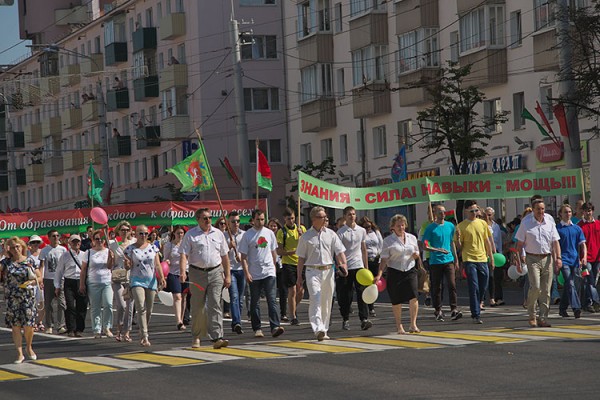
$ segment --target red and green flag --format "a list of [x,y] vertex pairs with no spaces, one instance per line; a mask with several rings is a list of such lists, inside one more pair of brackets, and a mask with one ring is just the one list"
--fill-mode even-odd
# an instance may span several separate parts
[[238,186],[241,186],[241,183],[238,177],[230,163],[227,157],[225,157],[222,161],[219,157],[220,162],[222,167],[226,170],[227,174],[229,180],[233,180]]
[[449,221],[452,222],[456,220],[456,217],[455,210],[449,210],[445,211],[445,218],[444,216],[445,221]]
[[561,135],[564,137],[569,137],[569,130],[566,118],[566,115],[564,106],[562,103],[558,103],[553,109],[553,112],[556,117],[559,124],[560,130]]
[[257,178],[258,186],[263,188],[269,191],[272,191],[272,178],[271,169],[268,163],[267,159],[260,149],[257,146]]
[[102,199],[101,192],[104,186],[104,181],[101,180],[96,173],[91,162],[90,162],[87,176],[88,188],[88,196],[92,202],[98,204],[102,204]]
[[540,116],[548,132],[554,135],[554,132],[549,121],[546,116],[544,111],[538,101],[536,101],[536,106],[535,110]]
[[182,185],[181,192],[197,192],[209,190],[213,188],[213,178],[203,144],[201,141],[197,150],[181,162],[166,170],[167,171],[175,175]]
[[523,110],[521,116],[523,118],[531,121],[535,123],[543,136],[548,137],[549,137],[549,135],[545,128],[539,123],[527,109],[528,108],[523,108]]

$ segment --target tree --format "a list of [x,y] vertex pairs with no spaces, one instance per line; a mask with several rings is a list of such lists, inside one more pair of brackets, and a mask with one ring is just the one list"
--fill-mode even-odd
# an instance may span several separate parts
[[[470,73],[471,65],[459,66],[455,63],[451,63],[442,68],[438,79],[427,89],[431,99],[431,106],[425,110],[419,111],[417,119],[421,132],[415,136],[415,142],[420,142],[420,146],[426,153],[425,158],[447,151],[455,175],[467,175],[469,164],[488,155],[486,148],[496,125],[507,121],[508,112],[503,111],[489,117],[481,117],[477,111],[485,99],[485,95],[476,86],[466,85],[464,81]],[[461,210],[462,202],[458,202],[457,208]],[[463,216],[459,211],[458,216]]]
[[[296,172],[300,170],[305,173],[314,177],[321,179],[327,175],[334,175],[336,171],[336,166],[333,162],[333,157],[326,157],[321,163],[317,164],[311,161],[307,161],[305,165],[299,164],[295,165],[292,169],[292,171]],[[287,206],[295,210],[297,206],[297,201],[294,196],[291,194],[286,197]],[[289,193],[292,193],[298,190],[298,183],[294,183],[291,188]]]

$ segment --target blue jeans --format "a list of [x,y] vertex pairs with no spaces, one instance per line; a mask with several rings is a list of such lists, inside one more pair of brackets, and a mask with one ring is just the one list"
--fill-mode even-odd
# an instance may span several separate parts
[[552,281],[551,292],[551,299],[554,303],[555,298],[556,299],[562,298],[558,289],[557,274],[554,274]]
[[270,327],[271,331],[280,326],[279,313],[279,307],[276,301],[276,276],[271,276],[266,278],[258,280],[253,280],[250,284],[250,293],[251,301],[250,305],[251,317],[251,324],[254,331],[261,329],[260,308],[260,296],[263,289],[267,299]]
[[564,280],[563,290],[559,307],[559,311],[566,312],[569,304],[570,304],[572,309],[575,310],[581,309],[581,304],[575,282],[576,277],[579,275],[579,266],[568,266],[564,265],[561,269]]
[[486,291],[489,280],[489,275],[488,264],[485,262],[472,262],[468,261],[463,264],[466,270],[468,284],[470,309],[472,318],[480,318],[480,306],[483,296]]
[[243,299],[245,288],[245,276],[243,270],[231,270],[231,284],[229,288],[230,300],[230,305],[232,320],[232,328],[236,325],[241,323],[241,312],[243,308]]
[[112,319],[113,315],[112,311],[113,301],[113,292],[111,282],[106,283],[88,283],[87,285],[88,295],[90,303],[90,311],[93,333],[98,334],[107,329],[112,329]]
[[591,306],[595,303],[600,303],[600,298],[596,286],[599,271],[600,267],[600,262],[596,262],[592,263],[587,263],[587,270],[591,273],[583,279],[584,287],[584,300],[583,302],[584,306]]

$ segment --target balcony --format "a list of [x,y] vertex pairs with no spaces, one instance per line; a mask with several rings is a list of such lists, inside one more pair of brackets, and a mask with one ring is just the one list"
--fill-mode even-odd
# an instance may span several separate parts
[[137,79],[134,80],[134,97],[135,101],[143,101],[147,98],[154,97],[159,97],[159,79],[157,75],[149,76]]
[[102,53],[95,53],[97,54],[92,54],[87,58],[82,58],[80,62],[80,70],[82,74],[89,74],[101,71],[103,70],[103,62],[104,62]]
[[43,165],[44,169],[45,176],[55,176],[62,175],[64,170],[63,165],[63,157],[59,156],[53,156],[46,159]]
[[439,76],[440,68],[422,68],[417,70],[405,73],[399,76],[399,82],[401,90],[399,90],[399,94],[400,106],[410,106],[419,105],[430,101],[431,99],[427,90],[428,84]]
[[350,21],[349,27],[350,33],[350,47],[352,51],[374,44],[388,44],[388,13],[375,11],[364,15]]
[[188,87],[188,69],[186,64],[174,64],[165,67],[160,73],[159,76],[159,84],[160,90],[166,90],[176,86],[184,87]]
[[182,36],[186,34],[186,24],[185,13],[172,13],[160,19],[160,26],[159,30],[160,32],[160,40],[168,40],[176,38]]
[[16,177],[17,185],[20,186],[26,185],[27,181],[26,176],[26,169],[24,168],[19,168],[15,170],[16,173]]
[[113,89],[107,91],[107,111],[114,111],[120,109],[125,109],[129,108],[129,94],[127,88],[120,89]]
[[44,164],[32,164],[27,167],[27,181],[30,182],[43,182],[44,180]]
[[407,1],[396,2],[395,6],[396,22],[396,35],[400,35],[420,28],[429,27],[439,27],[439,0],[409,0]]
[[13,134],[13,147],[16,148],[24,148],[25,146],[25,135],[23,131],[14,131]]
[[85,165],[87,161],[84,156],[84,151],[78,150],[73,150],[69,151],[63,151],[64,167],[65,170],[81,170]]
[[127,46],[127,42],[113,42],[105,47],[105,65],[108,66],[123,62],[127,62],[128,56]]
[[81,80],[80,75],[80,64],[74,64],[70,65],[63,66],[59,71],[60,77],[60,84],[62,87],[66,87],[75,85],[79,84]]
[[144,50],[157,49],[157,31],[155,27],[148,27],[146,28],[139,28],[133,32],[133,53]]
[[533,35],[533,57],[534,71],[537,72],[552,70],[559,70],[559,50],[557,44],[556,30],[552,29],[547,31]]
[[185,115],[175,115],[162,120],[160,127],[161,137],[164,139],[180,139],[189,138],[190,132],[190,121],[189,116]]
[[302,128],[302,132],[318,132],[324,129],[332,128],[336,127],[336,102],[334,98],[324,98],[324,97],[302,104],[301,106]]
[[40,91],[42,97],[49,94],[52,95],[56,95],[60,93],[60,76],[52,76],[50,77],[40,78]]
[[52,117],[45,119],[42,123],[42,136],[45,137],[52,136],[56,138],[60,138],[62,134],[62,122],[60,117]]
[[86,24],[90,22],[90,17],[87,6],[74,6],[70,8],[60,9],[54,9],[55,17],[55,24],[59,26],[70,25]]
[[371,83],[363,87],[356,88],[352,90],[353,98],[353,114],[354,118],[359,118],[370,117],[392,112],[391,111],[390,93],[385,83]]
[[22,89],[23,101],[24,106],[29,106],[38,105],[40,102],[40,87],[35,85],[29,84],[25,84]]
[[24,131],[25,139],[28,144],[41,142],[42,140],[42,124],[40,123],[35,123],[37,124],[33,124],[26,126],[25,125]]
[[109,139],[109,157],[112,158],[131,156],[131,136],[120,136],[118,137],[114,137]]
[[81,127],[82,121],[82,109],[70,108],[61,113],[61,118],[62,124],[64,129],[75,129]]
[[160,138],[161,137],[160,132],[161,134],[160,126],[147,126],[145,127],[136,129],[136,140],[137,144],[136,148],[139,150],[144,149],[148,147],[160,147],[161,143]]
[[472,64],[476,66],[468,77],[469,84],[474,86],[487,87],[505,83],[507,82],[507,52],[506,48],[496,49],[483,48],[482,50],[459,57],[459,61],[460,65],[467,65]]
[[303,39],[298,42],[299,65],[301,69],[306,67],[315,63],[332,63],[334,60],[334,55],[333,34],[326,32],[319,32]]
[[98,101],[96,100],[90,100],[82,104],[82,117],[84,121],[94,121],[98,120],[99,117],[98,112]]

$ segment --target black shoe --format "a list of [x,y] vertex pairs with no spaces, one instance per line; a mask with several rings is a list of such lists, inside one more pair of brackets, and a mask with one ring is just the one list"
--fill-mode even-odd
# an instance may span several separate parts
[[553,300],[553,303],[554,305],[558,305],[560,302],[560,298],[557,298]]
[[[571,316],[566,312],[568,311],[559,311],[559,315],[564,318],[567,318]],[[581,312],[582,311],[578,310],[580,315]]]
[[596,313],[600,312],[600,303],[594,303],[593,306],[592,306],[595,311],[596,312],[598,312]]
[[374,309],[369,311],[369,316],[372,317],[376,317],[377,315]]
[[581,314],[581,310],[580,309],[576,309],[575,311],[574,309],[574,316],[576,319],[580,318]]
[[242,328],[240,324],[236,324],[233,328],[232,331],[238,334],[243,334],[243,332]]
[[441,312],[435,314],[435,320],[439,322],[444,322],[444,314]]
[[425,306],[430,307],[431,305],[431,297],[427,296],[425,299],[425,303],[424,301]]
[[455,321],[461,318],[462,318],[463,315],[461,311],[455,310],[451,312],[451,320]]
[[371,321],[369,320],[363,320],[361,323],[361,328],[362,330],[366,330],[370,329],[373,325]]
[[280,319],[283,322],[289,322],[289,318],[285,315],[282,315]]
[[476,324],[483,324],[483,322],[480,318],[476,317],[478,318],[473,318],[473,323]]
[[595,313],[596,312],[594,308],[590,305],[586,306],[583,309],[587,312],[591,313]]
[[299,325],[300,325],[300,324],[297,318],[293,318],[290,323],[290,324],[294,326]]
[[348,320],[344,320],[342,325],[342,329],[345,330],[350,330],[350,325]]

